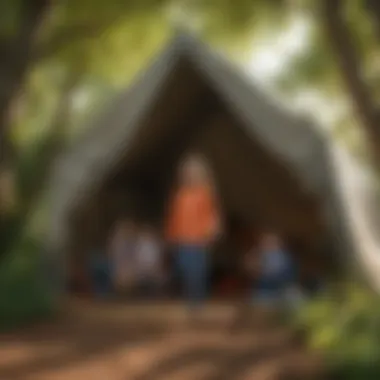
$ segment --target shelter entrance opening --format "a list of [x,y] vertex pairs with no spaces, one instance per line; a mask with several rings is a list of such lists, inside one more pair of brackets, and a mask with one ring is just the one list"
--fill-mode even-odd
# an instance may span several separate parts
[[[175,183],[178,165],[186,152],[199,151],[205,158],[210,166],[220,202],[224,223],[223,237],[211,254],[210,286],[214,294],[226,294],[242,287],[242,279],[237,276],[240,256],[257,238],[257,234],[270,226],[281,235],[299,264],[301,282],[325,274],[331,265],[330,238],[323,217],[324,210],[319,199],[308,188],[276,151],[272,150],[247,124],[239,110],[228,106],[226,100],[184,59],[179,62],[169,77],[160,95],[142,118],[139,128],[135,128],[119,145],[123,147],[109,166],[107,173],[83,203],[76,207],[72,215],[69,250],[73,282],[78,287],[84,287],[85,279],[80,286],[78,273],[86,273],[89,257],[96,251],[106,251],[112,227],[117,220],[123,218],[135,221],[137,225],[150,225],[158,232],[162,230],[167,203]],[[169,252],[166,252],[169,271],[173,271]]]

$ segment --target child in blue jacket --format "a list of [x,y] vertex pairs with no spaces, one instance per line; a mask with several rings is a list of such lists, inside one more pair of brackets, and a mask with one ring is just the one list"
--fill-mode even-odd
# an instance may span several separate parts
[[258,281],[254,291],[254,297],[261,303],[277,306],[283,301],[290,302],[298,302],[297,300],[300,296],[296,283],[297,279],[295,263],[290,255],[283,246],[280,238],[274,234],[267,234],[262,237],[259,250],[260,258],[260,268]]

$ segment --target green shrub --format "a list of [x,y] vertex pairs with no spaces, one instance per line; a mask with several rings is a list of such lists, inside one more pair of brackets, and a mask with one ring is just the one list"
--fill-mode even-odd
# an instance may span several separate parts
[[363,379],[369,380],[380,378],[380,366],[376,363],[380,363],[380,298],[359,286],[351,286],[346,289],[344,296],[339,299],[326,295],[310,302],[306,307],[301,310],[296,320],[308,333],[308,343],[312,349],[322,351],[328,363],[339,378],[350,380]]
[[11,213],[0,224],[0,250],[1,254],[0,271],[0,330],[25,324],[39,319],[50,314],[53,307],[53,299],[48,288],[45,276],[48,269],[42,265],[42,242],[44,233],[48,224],[47,216],[48,200],[48,190],[45,185],[48,177],[51,161],[56,151],[56,134],[49,133],[32,142],[20,152],[14,168],[15,172],[17,195],[17,202]]
[[41,264],[41,245],[38,241],[25,237],[5,257],[0,268],[0,331],[33,322],[49,315],[52,310],[52,301],[42,275],[43,272]]

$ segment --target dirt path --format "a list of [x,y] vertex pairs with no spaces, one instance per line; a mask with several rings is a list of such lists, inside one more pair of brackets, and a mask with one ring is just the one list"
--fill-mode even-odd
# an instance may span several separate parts
[[228,328],[235,308],[228,305],[209,305],[199,326],[190,328],[184,324],[184,314],[181,306],[172,304],[162,305],[138,305],[131,306],[112,304],[97,304],[81,302],[70,304],[70,313],[61,320],[15,333],[0,336],[0,380],[162,380],[224,380],[325,379],[318,373],[320,368],[318,359],[303,349],[284,328],[259,323],[253,318],[249,327],[233,332]]

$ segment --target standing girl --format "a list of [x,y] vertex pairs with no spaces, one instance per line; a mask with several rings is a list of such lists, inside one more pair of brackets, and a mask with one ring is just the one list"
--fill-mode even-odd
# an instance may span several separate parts
[[169,243],[174,247],[177,265],[180,272],[182,283],[192,316],[202,306],[207,290],[209,251],[217,236],[220,231],[220,217],[210,177],[207,172],[205,165],[201,158],[197,156],[191,156],[180,166],[179,175],[179,183],[173,198],[169,201],[169,209],[166,227],[166,236]]

